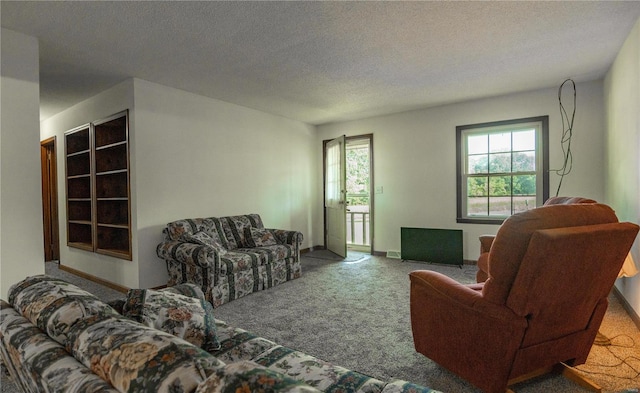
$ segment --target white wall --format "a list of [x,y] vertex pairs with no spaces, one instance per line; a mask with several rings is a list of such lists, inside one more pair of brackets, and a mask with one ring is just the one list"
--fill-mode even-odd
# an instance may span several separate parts
[[64,131],[129,108],[133,256],[131,262],[66,246],[66,217],[64,176],[59,177],[61,264],[126,287],[152,287],[166,284],[167,277],[165,263],[156,256],[155,248],[162,238],[161,231],[167,223],[176,219],[251,213],[260,213],[267,227],[300,230],[306,238],[303,247],[309,247],[314,237],[313,223],[318,221],[313,208],[318,192],[313,176],[317,171],[314,153],[315,128],[306,124],[137,79],[130,79],[43,122],[41,126],[41,139],[58,135],[58,173],[64,174]]
[[1,33],[0,135],[0,297],[6,300],[9,287],[26,276],[44,273],[44,261],[39,134],[39,56],[37,39],[2,28]]
[[[558,89],[548,89],[473,101],[361,120],[319,126],[316,153],[320,162],[322,155],[320,141],[344,134],[348,136],[374,133],[374,186],[383,186],[383,194],[375,194],[375,251],[400,250],[400,227],[407,226],[454,229],[463,229],[464,259],[475,260],[479,254],[479,234],[496,234],[498,225],[456,224],[456,126],[510,119],[549,115],[550,137],[550,168],[560,168],[563,157],[560,144],[562,128],[558,105]],[[577,84],[577,107],[572,144],[573,158],[573,171],[563,181],[561,195],[582,196],[600,200],[604,198],[603,177],[603,89],[602,80]],[[572,106],[573,90],[563,90],[563,103],[569,110]],[[552,175],[550,179],[550,195],[555,195],[559,177]],[[322,189],[322,167],[317,171],[318,187]]]
[[313,223],[318,221],[313,208],[319,192],[314,176],[318,165],[315,154],[315,127],[296,121],[136,79],[135,84],[136,134],[133,142],[135,154],[135,179],[137,191],[138,258],[140,266],[140,285],[144,287],[166,284],[166,271],[164,262],[156,256],[155,249],[162,238],[161,231],[167,223],[176,219],[259,213],[267,227],[299,230],[305,237],[303,247],[309,247],[316,235]]
[[[606,77],[604,86],[606,115],[606,200],[615,210],[620,220],[640,223],[640,18],[628,37]],[[619,279],[616,285],[636,313],[640,315],[640,274],[634,277]],[[637,265],[640,261],[640,242],[637,238],[631,252]]]
[[[126,287],[137,287],[139,275],[136,248],[136,241],[137,235],[134,230],[132,234],[133,250],[133,261],[127,261],[104,255],[68,247],[67,242],[66,217],[67,217],[66,201],[64,132],[87,123],[104,118],[129,108],[130,124],[130,136],[135,137],[133,102],[133,81],[129,80],[119,84],[40,123],[40,136],[43,140],[55,135],[57,144],[58,202],[60,245],[60,264]],[[135,228],[136,217],[135,192],[135,182],[131,180],[132,196],[132,224]],[[132,158],[132,167],[134,162]]]

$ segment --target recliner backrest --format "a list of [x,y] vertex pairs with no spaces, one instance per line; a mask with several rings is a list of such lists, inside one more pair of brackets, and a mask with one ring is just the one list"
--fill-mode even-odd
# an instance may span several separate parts
[[545,206],[551,205],[564,204],[569,204],[590,203],[597,203],[597,201],[588,198],[580,197],[551,197],[544,202]]
[[607,304],[607,298],[629,249],[632,245],[638,230],[636,224],[626,223],[600,224],[539,230],[534,232],[507,299],[506,304],[513,312],[528,319],[529,325],[521,346],[526,347],[586,330],[598,303]]
[[483,295],[488,301],[504,305],[520,268],[521,263],[529,246],[530,240],[534,232],[543,229],[548,229],[612,223],[619,222],[614,212],[608,205],[598,204],[561,204],[544,206],[524,212],[515,214],[505,220],[498,232],[490,250],[488,262],[489,276],[483,288]]

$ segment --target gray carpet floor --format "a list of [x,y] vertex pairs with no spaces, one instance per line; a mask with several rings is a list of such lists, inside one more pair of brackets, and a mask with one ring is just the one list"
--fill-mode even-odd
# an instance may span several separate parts
[[[413,350],[409,311],[409,272],[421,269],[438,271],[464,283],[475,282],[476,266],[449,266],[397,260],[351,252],[345,261],[324,250],[303,254],[303,277],[268,290],[256,293],[221,306],[214,310],[216,318],[282,344],[336,364],[380,379],[401,378],[445,392],[455,393],[478,392],[474,387]],[[615,296],[610,296],[611,304],[600,331],[612,339],[612,345],[604,347],[594,346],[588,362],[577,369],[602,386],[606,393],[632,392],[640,386],[640,333]],[[550,375],[515,386],[515,391],[521,393],[546,392],[580,393],[588,391],[562,377]],[[61,277],[95,294],[106,301],[124,297],[122,293],[98,285],[57,269],[55,264],[47,263],[47,273]],[[10,382],[3,375],[1,393],[13,393]]]

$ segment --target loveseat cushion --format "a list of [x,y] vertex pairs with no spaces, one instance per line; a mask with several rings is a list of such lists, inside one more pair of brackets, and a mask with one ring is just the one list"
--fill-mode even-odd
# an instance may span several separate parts
[[227,243],[224,246],[229,250],[233,250],[239,248],[245,248],[250,246],[247,240],[247,236],[246,231],[250,228],[264,228],[263,222],[258,214],[249,214],[245,215],[241,215],[222,217],[217,219],[219,232],[223,232]]
[[225,275],[234,274],[240,272],[255,269],[259,266],[265,265],[279,260],[283,260],[287,258],[292,258],[295,254],[294,246],[286,244],[278,244],[269,246],[250,248],[242,248],[230,251],[220,258],[220,268],[219,275]]
[[201,232],[205,232],[213,238],[217,235],[223,248],[228,250],[232,250],[243,247],[248,247],[245,230],[252,227],[257,228],[265,228],[259,214],[235,215],[234,216],[185,219],[169,222],[163,232],[166,240],[185,241],[185,237]]
[[265,368],[251,361],[242,361],[236,363],[228,364],[222,369],[213,374],[206,380],[199,385],[195,393],[228,393],[261,392],[302,393],[318,393],[320,391],[297,380]]
[[118,312],[91,294],[65,281],[46,275],[30,276],[11,287],[8,293],[8,299],[13,308],[50,337],[63,346],[67,346],[67,335],[74,325],[86,318],[100,316],[118,316]]
[[165,392],[192,392],[203,381],[216,370],[224,366],[223,363],[203,350],[173,335],[145,326],[127,318],[121,316],[104,318],[87,318],[75,324],[69,335],[70,346],[66,349],[79,361],[122,393]]
[[337,392],[370,393],[381,392],[385,384],[384,382],[363,374],[340,367],[301,352],[279,345],[257,356],[253,361],[271,370],[279,372],[299,380],[324,392]]
[[274,234],[271,230],[263,228],[256,228],[250,227],[248,229],[248,233],[245,233],[245,236],[248,247],[257,247],[272,246],[278,244]]
[[224,247],[222,242],[217,232],[208,233],[204,231],[199,231],[194,233],[186,233],[180,238],[186,242],[188,242],[208,246],[214,248],[218,254],[223,255],[228,251]]
[[161,291],[149,289],[133,289],[128,291],[127,298],[123,308],[123,315],[143,324],[163,331],[184,339],[189,342],[208,351],[216,350],[221,347],[217,337],[212,305],[205,300],[166,291]]

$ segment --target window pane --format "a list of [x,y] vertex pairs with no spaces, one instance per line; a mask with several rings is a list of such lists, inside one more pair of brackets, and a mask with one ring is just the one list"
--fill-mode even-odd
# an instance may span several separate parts
[[485,197],[468,197],[467,200],[467,216],[484,217],[488,217],[488,199]]
[[471,155],[476,154],[488,153],[488,134],[483,134],[481,135],[469,135],[467,138],[467,154]]
[[325,201],[326,207],[335,207],[339,206],[341,199],[341,142],[334,142],[332,141],[326,145],[326,165]]
[[536,196],[536,175],[518,175],[513,177],[513,194],[515,195],[530,196]]
[[488,173],[488,158],[486,154],[482,155],[477,155],[469,156],[468,160],[468,164],[467,173],[471,174],[482,173]]
[[489,197],[489,216],[504,217],[511,215],[511,196],[501,196],[499,197]]
[[467,180],[467,193],[468,197],[488,196],[488,179],[485,177],[469,177]]
[[492,196],[511,196],[511,176],[492,176],[489,180],[489,194]]
[[526,211],[532,209],[536,207],[536,199],[535,195],[531,196],[513,196],[513,208],[515,213]]
[[525,152],[517,152],[513,153],[513,172],[530,172],[535,171],[535,151],[527,151]]
[[512,149],[515,151],[534,150],[536,146],[535,131],[534,129],[531,130],[515,132],[512,135],[513,141],[513,145]]
[[489,142],[490,152],[494,153],[497,152],[506,152],[511,151],[511,133],[498,133],[494,134],[489,134]]
[[507,173],[511,172],[511,153],[502,153],[498,154],[490,154],[489,161],[489,173]]

